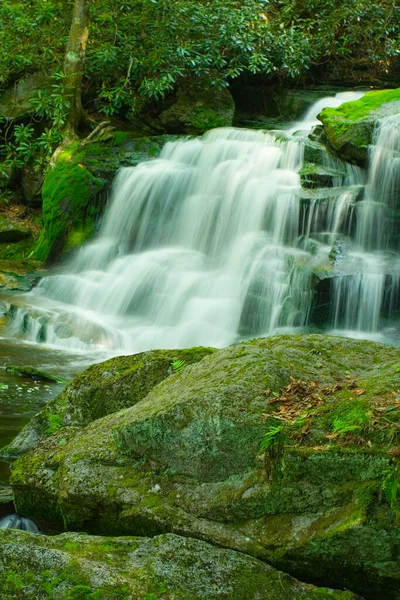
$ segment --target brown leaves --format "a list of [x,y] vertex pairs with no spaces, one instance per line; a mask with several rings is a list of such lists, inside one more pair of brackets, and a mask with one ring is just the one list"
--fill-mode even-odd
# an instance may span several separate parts
[[[274,413],[273,417],[290,423],[295,421],[301,416],[306,416],[309,409],[324,405],[324,398],[333,394],[344,387],[339,383],[329,387],[321,385],[314,381],[308,382],[297,380],[290,376],[290,382],[280,395],[268,398],[268,404],[281,404]],[[311,425],[311,420],[307,430],[300,434],[301,436],[307,433]],[[272,394],[269,389],[264,392],[268,397]]]

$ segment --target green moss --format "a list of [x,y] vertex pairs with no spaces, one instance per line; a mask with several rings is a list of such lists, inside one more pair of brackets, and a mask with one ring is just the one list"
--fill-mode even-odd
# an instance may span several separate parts
[[79,149],[79,145],[76,141],[61,152],[53,169],[48,172],[45,178],[42,191],[43,201],[43,219],[44,231],[33,253],[33,257],[41,261],[58,256],[79,238],[82,242],[93,230],[93,220],[96,216],[98,210],[92,199],[105,187],[105,182],[101,179],[94,177],[82,163],[84,152]]
[[319,117],[323,124],[327,138],[331,146],[343,158],[363,165],[367,158],[367,148],[371,142],[375,122],[380,118],[391,114],[400,112],[400,88],[394,90],[374,91],[367,93],[359,100],[345,103],[337,108],[327,108],[322,111]]
[[379,108],[384,104],[396,101],[400,101],[400,88],[393,90],[373,91],[366,93],[363,97],[358,100],[344,103],[337,108],[328,108],[324,109],[322,114],[335,117],[339,115],[343,118],[350,122],[354,122],[366,117],[373,111]]
[[49,426],[48,427],[45,431],[45,435],[50,435],[62,428],[63,424],[63,420],[61,416],[62,415],[54,414],[49,414],[48,419]]

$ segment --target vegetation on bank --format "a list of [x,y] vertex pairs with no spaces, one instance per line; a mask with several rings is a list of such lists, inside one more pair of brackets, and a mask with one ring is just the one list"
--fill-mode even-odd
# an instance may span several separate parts
[[90,7],[90,21],[83,77],[74,78],[69,71],[67,48],[71,48],[70,28],[73,4],[59,0],[30,0],[29,8],[20,0],[5,0],[0,7],[0,28],[3,34],[0,56],[0,107],[7,109],[13,102],[13,85],[27,77],[40,73],[43,81],[28,100],[31,105],[30,120],[14,124],[8,119],[2,123],[3,146],[0,150],[0,182],[8,182],[14,169],[29,163],[42,170],[62,138],[71,109],[76,103],[76,85],[82,85],[82,100],[86,112],[121,118],[159,109],[180,86],[189,86],[194,94],[205,86],[221,90],[236,78],[252,74],[271,77],[280,82],[308,77],[351,76],[360,68],[364,80],[384,76],[395,69],[399,51],[400,8],[395,0],[368,1],[364,0],[298,0],[210,0],[196,1],[144,0],[80,2],[81,6]]

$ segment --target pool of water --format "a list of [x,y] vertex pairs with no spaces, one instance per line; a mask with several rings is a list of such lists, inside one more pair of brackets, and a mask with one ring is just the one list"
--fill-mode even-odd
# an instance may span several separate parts
[[[51,373],[69,381],[91,364],[104,360],[109,357],[98,353],[88,354],[74,354],[48,347],[9,339],[0,339],[0,448],[8,444],[27,423],[49,400],[62,391],[64,385],[38,381],[5,372],[8,366],[32,366]],[[0,484],[6,483],[8,479],[8,465],[0,462]]]

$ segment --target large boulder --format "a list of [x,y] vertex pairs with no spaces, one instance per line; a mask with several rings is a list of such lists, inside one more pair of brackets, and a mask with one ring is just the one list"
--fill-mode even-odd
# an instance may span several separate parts
[[197,362],[212,353],[215,349],[199,347],[183,350],[154,350],[130,356],[121,356],[90,367],[70,383],[57,397],[50,401],[42,411],[32,419],[11,444],[0,451],[0,458],[10,460],[32,449],[41,441],[58,430],[70,427],[86,426],[93,421],[107,415],[132,406],[144,398],[159,383],[167,377],[190,364]]
[[364,166],[368,156],[368,147],[371,143],[374,126],[378,119],[400,113],[400,88],[393,90],[373,91],[366,94],[359,100],[345,103],[337,108],[325,108],[318,117],[323,124],[327,140],[332,149],[343,159]]
[[370,599],[400,599],[399,474],[397,436],[400,420],[400,350],[374,343],[317,335],[299,335],[253,340],[218,351],[164,379],[132,407],[95,420],[85,428],[63,428],[14,463],[11,478],[18,512],[39,521],[40,526],[117,535],[154,535],[167,532],[193,537],[251,555],[312,583],[350,589]]
[[258,560],[230,550],[215,548],[201,541],[169,534],[158,536],[152,539],[135,537],[109,538],[79,534],[66,534],[55,537],[48,537],[9,530],[0,531],[0,592],[2,600],[86,600],[94,599],[115,600],[215,600],[228,598],[238,600],[356,600],[356,596],[350,592],[316,588],[312,585],[304,584]]
[[30,100],[35,96],[37,92],[45,87],[49,84],[50,80],[49,76],[42,72],[38,72],[30,75],[9,87],[5,91],[0,97],[0,116],[7,118],[5,119],[19,120],[27,117],[35,111]]

